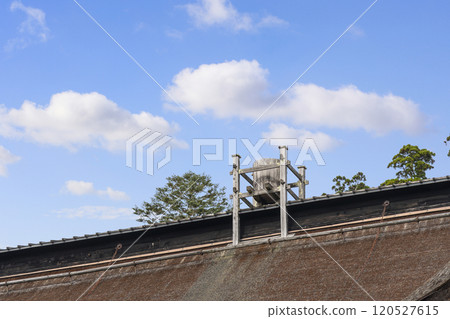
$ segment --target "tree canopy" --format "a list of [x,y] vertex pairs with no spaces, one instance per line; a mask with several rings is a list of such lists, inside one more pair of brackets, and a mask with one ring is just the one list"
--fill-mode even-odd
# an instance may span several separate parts
[[[444,142],[446,145],[450,144],[450,135],[449,135]],[[450,158],[450,151],[449,149],[447,156],[449,156]]]
[[398,154],[394,155],[391,162],[386,166],[389,168],[400,169],[396,174],[397,178],[390,179],[381,184],[382,186],[424,179],[426,178],[426,171],[435,167],[431,166],[435,161],[434,159],[435,153],[426,149],[421,149],[417,146],[408,144],[401,148]]
[[337,193],[341,192],[357,190],[369,188],[370,187],[365,184],[366,180],[366,176],[361,172],[357,172],[351,179],[349,179],[344,176],[337,175],[332,181],[336,184],[332,186],[332,190],[336,192]]
[[216,213],[224,211],[229,208],[229,204],[224,187],[220,188],[218,184],[212,183],[210,175],[199,174],[189,171],[181,175],[173,175],[167,178],[167,182],[165,186],[156,188],[156,192],[149,202],[144,201],[141,207],[134,206],[133,213],[139,217],[137,221],[151,224],[155,222],[164,222]]

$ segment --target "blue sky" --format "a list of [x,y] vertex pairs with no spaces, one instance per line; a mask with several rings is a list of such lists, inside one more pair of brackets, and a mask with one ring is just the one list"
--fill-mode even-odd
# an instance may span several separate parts
[[[223,139],[225,146],[235,138],[239,154],[249,155],[242,138],[255,145],[260,138],[296,138],[301,146],[305,138],[313,138],[327,165],[321,166],[314,161],[307,161],[308,197],[331,191],[332,179],[337,175],[353,176],[358,171],[364,172],[371,187],[395,176],[395,170],[385,168],[402,145],[410,143],[434,151],[436,162],[428,177],[448,176],[450,160],[443,141],[449,134],[450,72],[449,1],[379,1],[276,103],[260,118],[261,113],[308,68],[311,64],[374,1],[218,1],[77,1],[155,79],[150,78],[73,0],[57,1],[21,0],[0,3],[0,224],[0,248],[139,225],[130,211],[133,206],[149,199],[157,186],[163,185],[167,176],[191,170],[210,174],[214,181],[230,189],[231,183],[228,146],[224,148],[224,160],[207,161],[203,158],[200,166],[193,165],[193,139]],[[152,175],[125,166],[125,141],[145,127],[171,136],[171,161]],[[260,150],[261,156],[278,157],[278,149],[266,142]],[[290,147],[290,160],[295,161],[300,148]],[[213,147],[203,147],[205,154],[213,151]],[[159,161],[165,155],[160,151],[156,156]]]

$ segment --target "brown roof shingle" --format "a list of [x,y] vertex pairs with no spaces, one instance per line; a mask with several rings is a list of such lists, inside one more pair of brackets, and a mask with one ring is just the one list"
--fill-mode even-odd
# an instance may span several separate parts
[[[245,243],[238,248],[226,247],[207,249],[115,265],[106,273],[97,286],[84,296],[82,300],[370,300],[369,296],[353,282],[349,276],[307,236],[300,234],[284,240],[277,238],[267,238]],[[358,226],[314,233],[314,237],[335,260],[354,277],[360,269],[365,269],[357,279],[361,286],[376,300],[402,300],[410,295],[446,266],[450,255],[450,212],[362,226]],[[18,282],[0,283],[0,300],[75,300],[99,277],[101,268],[96,271],[57,274],[52,278],[45,277],[28,279]],[[370,259],[364,264],[379,229],[380,234]]]

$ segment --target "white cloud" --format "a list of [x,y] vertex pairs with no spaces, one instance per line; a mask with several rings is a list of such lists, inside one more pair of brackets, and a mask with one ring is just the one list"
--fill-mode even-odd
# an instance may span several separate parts
[[243,60],[239,61],[234,61],[216,64],[207,64],[201,65],[196,69],[187,68],[178,73],[173,79],[173,85],[169,86],[168,90],[171,96],[185,105],[193,113],[200,114],[211,112],[218,118],[238,117],[242,118],[251,117],[255,114],[255,108],[258,105],[267,105],[270,100],[268,96],[264,97],[267,92],[268,84],[266,78],[268,71],[261,68],[258,62],[254,60],[252,61]]
[[7,176],[7,165],[13,164],[14,163],[20,160],[20,157],[13,154],[2,146],[0,144],[0,176]]
[[257,24],[258,27],[265,27],[280,26],[284,26],[288,24],[286,21],[281,19],[277,17],[272,15],[270,15],[263,17]]
[[13,39],[8,40],[4,48],[6,51],[10,51],[16,48],[22,49],[35,42],[46,42],[50,35],[50,31],[46,24],[46,17],[45,12],[39,9],[25,6],[19,1],[13,1],[10,6],[10,10],[14,12],[18,10],[26,14],[26,19],[19,25],[18,29],[20,36]]
[[113,188],[109,187],[105,190],[99,190],[95,189],[93,183],[90,182],[71,180],[65,182],[65,187],[64,185],[63,191],[71,194],[79,196],[86,195],[96,195],[102,197],[107,197],[113,200],[129,200],[129,196],[125,192],[112,189]]
[[282,123],[271,123],[269,127],[270,131],[261,133],[263,137],[269,139],[297,139],[297,147],[301,147],[304,143],[305,139],[310,138],[314,140],[314,142],[321,151],[327,151],[332,149],[341,144],[340,141],[322,132],[311,132],[307,130],[294,128]]
[[[124,150],[126,140],[141,130],[147,128],[169,135],[178,131],[178,125],[169,123],[163,118],[146,112],[132,113],[125,109],[121,108],[103,95],[96,92],[84,94],[71,91],[66,91],[52,96],[49,105],[45,107],[26,100],[19,109],[10,109],[0,106],[0,135],[7,137],[17,137],[48,145],[61,146],[74,151],[83,146],[101,148],[111,151]],[[172,138],[173,146],[186,147],[186,143]]]
[[[410,100],[391,94],[381,95],[372,92],[368,93],[360,90],[355,85],[348,85],[335,89],[327,89],[314,84],[295,84],[259,121],[269,120],[274,121],[284,120],[296,125],[315,128],[320,127],[347,129],[363,129],[376,135],[380,135],[397,130],[413,134],[421,131],[425,128],[426,117],[419,109],[417,104]],[[211,114],[218,118],[227,118],[256,119],[278,96],[268,91],[269,84],[267,78],[268,70],[262,68],[257,61],[232,61],[216,64],[201,65],[196,69],[184,69],[173,78],[172,83],[168,88],[169,94],[182,104],[194,114]]]
[[134,215],[131,208],[125,208],[106,206],[83,206],[78,208],[68,208],[62,209],[56,212],[60,217],[71,218],[82,218],[93,219],[108,220],[121,218],[134,219]]
[[288,94],[281,108],[276,108],[268,113],[272,114],[281,110],[280,116],[287,117],[293,113],[293,122],[297,124],[308,124],[316,126],[323,126],[333,128],[356,129],[362,128],[379,136],[395,130],[400,130],[412,135],[424,129],[425,116],[419,110],[417,104],[402,97],[389,94],[381,96],[375,93],[368,93],[360,91],[356,86],[348,85],[335,90],[331,90],[312,84],[299,84],[294,86]]
[[109,187],[108,186],[106,190],[99,190],[98,193],[101,196],[106,196],[111,199],[114,200],[129,200],[129,196],[124,192],[123,191],[113,190],[113,189]]
[[195,3],[189,4],[185,6],[188,14],[193,20],[194,24],[198,27],[223,26],[238,31],[248,31],[253,30],[259,27],[265,27],[283,25],[288,23],[283,20],[271,15],[262,18],[259,22],[255,22],[253,18],[248,13],[241,13],[236,10],[229,0],[200,0]]
[[64,190],[70,193],[71,194],[81,196],[79,195],[93,194],[96,192],[94,188],[93,183],[89,182],[70,180],[66,181]]

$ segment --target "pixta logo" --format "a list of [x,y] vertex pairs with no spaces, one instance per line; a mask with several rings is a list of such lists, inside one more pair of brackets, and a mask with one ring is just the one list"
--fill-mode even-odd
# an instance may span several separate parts
[[[135,165],[136,170],[144,172],[144,165],[145,167],[145,172],[150,175],[154,175],[155,153],[164,148],[165,153],[164,158],[156,163],[157,169],[159,169],[167,164],[171,161],[171,147],[169,143],[173,138],[159,132],[150,130],[147,127],[126,141],[126,166],[131,168]],[[146,157],[146,165],[143,164]]]
[[[237,147],[238,143],[241,143],[240,148],[244,150],[242,165],[248,165],[253,161],[258,160],[262,158],[260,151],[263,146],[267,144],[271,146],[292,146],[300,149],[294,165],[304,165],[304,162],[311,161],[315,161],[318,166],[322,166],[326,165],[322,155],[313,138],[305,138],[300,147],[299,143],[299,139],[293,138],[282,138],[260,139],[254,144],[248,138],[236,139],[212,139],[198,138],[193,140],[193,165],[196,166],[201,165],[202,159],[209,161],[221,161],[228,157],[229,163],[227,164],[232,165],[232,155],[237,153]],[[208,147],[208,153],[203,149]],[[212,148],[214,152],[210,152]]]

